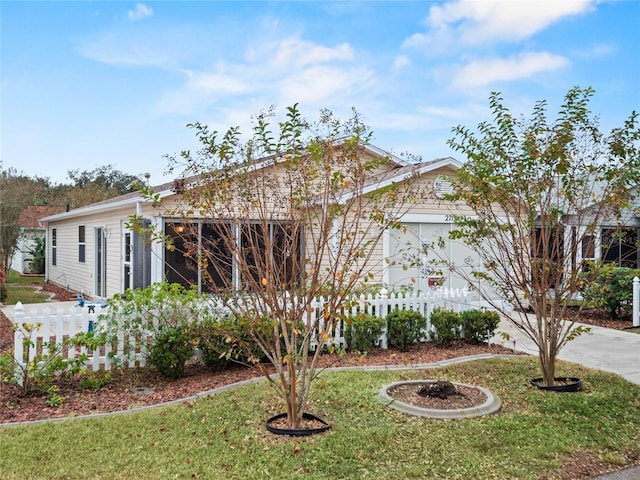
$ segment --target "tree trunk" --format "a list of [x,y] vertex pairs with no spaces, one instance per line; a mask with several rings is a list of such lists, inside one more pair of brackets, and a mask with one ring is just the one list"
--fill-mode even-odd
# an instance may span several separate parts
[[553,356],[548,352],[541,349],[539,352],[539,359],[541,367],[544,382],[546,386],[554,386],[555,370],[555,356]]

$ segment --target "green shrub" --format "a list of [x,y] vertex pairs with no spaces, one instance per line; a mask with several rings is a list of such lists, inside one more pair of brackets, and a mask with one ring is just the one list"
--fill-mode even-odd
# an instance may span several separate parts
[[174,379],[184,376],[186,362],[194,355],[194,338],[192,333],[188,327],[183,325],[176,327],[169,327],[162,330],[154,337],[150,350],[150,361],[158,370],[163,376]]
[[460,313],[461,322],[465,338],[473,343],[482,343],[487,341],[493,336],[500,321],[500,316],[496,312],[484,310],[467,310]]
[[15,361],[13,357],[13,350],[8,350],[0,353],[0,383],[7,383],[14,379],[15,372]]
[[46,236],[39,236],[34,238],[34,244],[32,248],[28,249],[28,253],[32,256],[29,262],[31,273],[38,274],[44,274],[45,270],[46,254]]
[[589,306],[604,308],[610,319],[616,319],[630,314],[632,309],[633,279],[636,276],[640,276],[640,270],[637,270],[625,267],[619,267],[614,264],[610,263],[593,269],[589,272],[585,272],[581,278],[583,285],[581,292],[583,298]]
[[344,335],[346,343],[349,349],[354,351],[365,352],[378,346],[379,339],[383,332],[387,322],[384,318],[368,314],[360,313],[346,320],[346,326]]
[[93,371],[83,374],[79,382],[79,388],[82,390],[90,390],[95,391],[100,389],[108,385],[111,380],[111,374],[103,371]]
[[388,344],[398,348],[402,351],[407,351],[409,346],[419,341],[424,334],[423,330],[426,329],[427,324],[426,319],[423,315],[416,311],[410,310],[395,310],[388,314],[386,318],[388,330]]
[[435,328],[436,332],[435,339],[436,343],[442,346],[446,346],[455,340],[460,339],[460,327],[462,326],[460,314],[451,310],[439,308],[435,308],[431,314],[430,318],[432,326]]
[[198,347],[201,351],[204,364],[215,371],[222,370],[233,360],[243,361],[240,349],[241,344],[240,340],[245,336],[240,326],[236,320],[231,318],[219,319],[209,319],[199,324],[197,328],[198,343]]
[[[144,289],[131,289],[122,294],[116,294],[109,302],[109,308],[105,314],[101,314],[95,330],[103,335],[109,345],[117,345],[119,339],[123,336],[131,340],[131,344],[144,345],[149,337],[154,337],[168,329],[177,329],[181,331],[208,320],[219,313],[207,303],[207,298],[201,296],[195,288],[187,289],[178,284],[156,283]],[[130,360],[135,359],[137,348],[133,348],[126,341],[123,355]],[[109,355],[114,358],[114,351]]]
[[58,377],[63,376],[67,377],[79,374],[83,374],[87,371],[86,362],[88,358],[87,354],[83,353],[72,358],[66,358],[66,351],[80,347],[95,350],[102,344],[103,338],[92,333],[79,333],[72,337],[68,337],[57,343],[43,342],[42,347],[32,360],[29,360],[31,351],[36,348],[35,334],[39,328],[39,324],[28,324],[16,323],[13,328],[22,332],[24,350],[22,359],[19,363],[11,356],[9,361],[6,357],[0,362],[0,374],[3,378],[20,384],[23,395],[36,392],[48,394],[49,388]]

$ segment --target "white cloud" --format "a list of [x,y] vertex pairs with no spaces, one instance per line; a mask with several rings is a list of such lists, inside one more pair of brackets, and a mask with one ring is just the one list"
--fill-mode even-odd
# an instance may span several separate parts
[[550,25],[565,18],[589,12],[593,8],[594,0],[531,1],[478,0],[457,0],[445,4],[432,6],[426,21],[428,28],[427,33],[417,33],[405,40],[404,46],[422,48],[432,51],[444,51],[455,45],[466,47],[501,41],[518,41],[529,38]]
[[404,55],[398,55],[394,60],[393,65],[393,69],[395,70],[399,70],[404,68],[410,65],[411,63],[410,59],[408,56]]
[[609,57],[615,54],[617,50],[616,46],[606,43],[600,43],[593,45],[589,46],[585,46],[581,49],[572,53],[580,58],[589,59],[593,59],[604,58]]
[[267,104],[286,105],[298,102],[310,108],[320,107],[344,97],[346,102],[350,96],[371,87],[374,76],[373,71],[366,66],[354,65],[354,52],[349,44],[327,46],[293,37],[287,37],[276,40],[266,41],[257,40],[244,48],[245,54],[236,56],[233,60],[218,63],[209,69],[197,72],[184,70],[188,81],[174,92],[166,93],[159,107],[163,113],[181,113],[193,111],[193,109],[216,105],[218,109],[222,103],[239,101],[244,95],[255,99],[267,99]]
[[335,66],[316,65],[297,72],[293,72],[277,80],[278,96],[285,105],[296,102],[318,106],[326,106],[326,102],[335,103],[337,98],[349,97],[356,91],[360,91],[367,88],[373,77],[373,73],[364,67],[342,68]]
[[352,49],[348,44],[341,44],[331,48],[295,38],[287,38],[280,40],[266,43],[262,45],[259,44],[250,49],[247,58],[251,62],[266,62],[270,69],[279,71],[286,70],[293,70],[306,66],[339,61],[352,61],[354,57]]
[[129,38],[115,34],[105,35],[83,44],[78,47],[78,51],[84,56],[95,61],[111,65],[125,65],[151,67],[165,67],[171,63],[168,52],[158,48],[147,40],[143,39]]
[[236,95],[251,92],[252,88],[248,83],[244,81],[242,76],[238,75],[231,75],[224,73],[213,72],[207,73],[200,73],[186,72],[188,79],[188,88],[199,93],[210,94],[227,94]]
[[130,21],[137,21],[142,19],[153,15],[153,9],[141,3],[137,3],[134,10],[129,10],[127,14]]
[[465,66],[457,69],[451,81],[451,85],[457,89],[480,87],[503,81],[509,81],[525,79],[542,73],[560,69],[568,65],[569,61],[564,57],[545,52],[520,54],[509,58],[472,61]]

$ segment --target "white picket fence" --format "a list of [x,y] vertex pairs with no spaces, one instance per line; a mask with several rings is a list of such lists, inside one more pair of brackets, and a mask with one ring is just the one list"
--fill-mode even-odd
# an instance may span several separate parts
[[[74,337],[77,333],[88,332],[94,326],[103,310],[99,305],[92,309],[88,307],[71,307],[66,310],[61,308],[55,309],[46,308],[40,312],[34,309],[26,311],[22,304],[18,303],[15,308],[14,359],[21,369],[29,362],[33,361],[39,355],[46,355],[54,345],[61,345],[64,339]],[[104,346],[98,351],[93,351],[85,347],[65,348],[62,354],[66,359],[73,359],[83,355],[87,355],[86,365],[93,370],[111,370],[114,363],[131,368],[136,365],[144,366],[147,358],[146,342],[137,342],[133,339],[127,338],[123,331],[118,337],[117,344]],[[126,351],[134,352],[134,355],[125,355]]]
[[640,327],[640,277],[634,277],[633,282],[633,306],[632,323],[633,327]]
[[[61,309],[49,309],[39,312],[34,309],[26,311],[23,305],[17,304],[15,311],[14,353],[16,362],[23,367],[26,362],[31,362],[40,354],[46,353],[49,346],[60,344],[64,338],[70,338],[81,332],[87,332],[91,325],[96,325],[103,310],[98,305],[93,313],[86,307],[72,307],[67,310]],[[473,300],[467,290],[441,288],[424,294],[417,293],[407,294],[389,294],[384,289],[376,295],[362,295],[353,299],[350,309],[342,313],[347,314],[365,313],[383,317],[395,309],[415,310],[426,316],[428,324],[423,337],[425,341],[429,341],[431,337],[430,315],[434,308],[440,307],[458,312],[482,306],[477,300]],[[87,356],[87,366],[94,370],[111,370],[115,363],[125,367],[144,366],[147,359],[147,347],[151,340],[151,334],[137,342],[122,332],[119,336],[117,345],[108,345],[95,352],[84,347],[70,348],[62,354],[71,359],[83,354]],[[326,301],[321,297],[312,306],[311,321],[322,328],[323,322],[323,307]],[[333,330],[331,343],[345,345],[344,332],[344,322],[338,322]],[[387,348],[386,333],[380,338],[380,347]]]

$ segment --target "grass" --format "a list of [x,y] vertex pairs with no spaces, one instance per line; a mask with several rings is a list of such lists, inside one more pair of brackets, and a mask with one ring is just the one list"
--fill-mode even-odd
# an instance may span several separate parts
[[[280,410],[265,383],[252,384],[199,401],[129,415],[0,428],[0,479],[146,478],[190,478],[385,479],[412,478],[481,479],[531,479],[560,477],[563,466],[589,459],[603,461],[616,469],[640,459],[640,387],[611,374],[560,361],[558,375],[582,377],[586,391],[570,394],[537,391],[528,385],[528,379],[538,371],[537,359],[526,356],[505,360],[497,359],[477,361],[424,372],[355,371],[325,372],[314,385],[313,400],[308,409],[332,423],[331,431],[307,438],[276,437],[265,431],[264,420]],[[383,406],[376,398],[379,388],[394,381],[415,378],[445,379],[486,386],[503,400],[503,412],[492,417],[451,421],[409,417]]]
[[7,284],[25,284],[40,283],[44,283],[44,275],[32,276],[21,276],[18,272],[14,270],[10,270],[7,279]]
[[22,276],[14,270],[10,270],[7,280],[7,298],[3,303],[7,305],[14,305],[20,302],[23,304],[40,303],[49,299],[49,295],[40,292],[34,287],[25,285],[25,284],[44,283],[44,276]]

